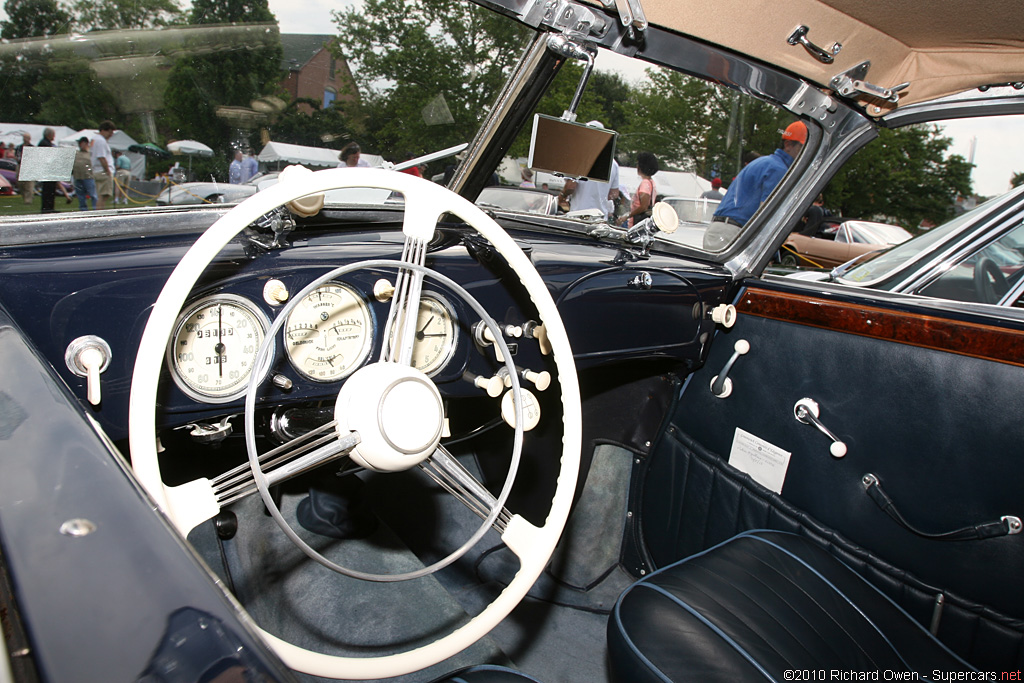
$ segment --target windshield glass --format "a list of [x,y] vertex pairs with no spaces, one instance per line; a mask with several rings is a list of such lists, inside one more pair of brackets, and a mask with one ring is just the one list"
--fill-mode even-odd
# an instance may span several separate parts
[[1006,199],[1001,196],[988,201],[961,215],[916,237],[885,251],[879,253],[868,261],[863,262],[841,275],[841,280],[859,284],[870,284],[885,278],[905,265],[932,254],[937,246],[956,235],[963,227],[974,222],[977,217],[982,215]]
[[[447,185],[466,156],[460,149],[473,141],[534,34],[527,26],[469,3],[444,0],[370,0],[325,11],[303,5],[302,12],[283,0],[195,0],[187,5],[165,0],[126,5],[111,1],[65,4],[47,1],[38,3],[8,2],[0,13],[4,82],[0,108],[1,173],[0,217],[37,213],[236,203],[275,182],[283,167],[298,164],[313,169],[384,166]],[[587,230],[597,221],[625,229],[651,215],[654,202],[665,199],[679,214],[680,230],[658,238],[714,252],[727,247],[782,178],[807,139],[806,127],[786,111],[719,84],[600,49],[575,111],[569,111],[586,68],[583,61],[566,60],[533,112],[608,133],[611,166],[609,179],[576,181],[530,164],[532,134],[529,120],[494,168],[474,168],[492,189],[471,198],[493,210],[561,217],[567,226]],[[387,192],[343,192],[328,195],[328,204],[394,204],[402,199]]]

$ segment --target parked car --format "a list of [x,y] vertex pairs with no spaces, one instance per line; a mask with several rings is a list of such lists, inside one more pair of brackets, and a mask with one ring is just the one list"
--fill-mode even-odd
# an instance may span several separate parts
[[477,206],[520,212],[553,215],[558,213],[558,193],[539,189],[508,186],[490,186],[482,189],[476,200]]
[[793,277],[957,301],[1020,307],[1024,290],[1024,230],[1020,227],[1024,219],[1024,193],[1015,189],[895,247],[853,259],[829,271],[798,273]]
[[213,182],[188,182],[177,184],[172,184],[160,192],[156,200],[158,206],[221,203],[236,203],[254,194],[262,188],[276,182],[277,173],[263,173],[255,176],[244,183],[236,184]]
[[854,220],[824,221],[821,229],[813,237],[796,232],[792,233],[784,243],[780,258],[781,264],[793,267],[829,268],[839,265],[864,254],[880,250],[892,245],[899,244],[913,237],[911,233],[899,226],[876,222]]
[[[31,69],[8,79],[7,109],[33,121],[64,108],[86,121],[121,112],[119,125],[224,140],[229,125],[256,141],[266,127],[324,141],[358,130],[362,146],[393,158],[436,140],[439,165],[456,164],[447,186],[384,169],[282,169],[277,182],[230,207],[220,202],[0,218],[0,681],[101,681],[626,681],[1016,680],[1024,660],[1024,477],[1020,477],[1024,310],[764,274],[797,220],[845,163],[886,127],[930,132],[935,121],[1024,113],[1024,47],[1024,3],[819,2],[733,3],[711,12],[706,2],[553,3],[516,0],[431,4],[367,1],[339,13],[335,74],[359,73],[359,108],[334,81],[343,107],[279,106],[281,44],[273,25],[235,21],[231,2],[213,24],[78,32],[2,41],[0,57]],[[503,158],[526,150],[542,120],[549,131],[544,168],[565,177],[607,178],[614,156],[653,151],[663,168],[715,163],[731,178],[751,146],[789,169],[720,249],[662,239],[651,222],[677,218],[661,211],[626,230],[562,215],[484,210],[476,204]],[[984,256],[985,288],[1018,287],[1010,240]],[[1022,224],[1016,208],[998,200],[982,211],[1007,237]],[[68,93],[67,107],[39,106],[41,93]],[[597,78],[608,63],[630,78]],[[308,73],[329,74],[325,52]],[[608,128],[581,125],[598,110]],[[369,117],[339,126],[356,109]]]

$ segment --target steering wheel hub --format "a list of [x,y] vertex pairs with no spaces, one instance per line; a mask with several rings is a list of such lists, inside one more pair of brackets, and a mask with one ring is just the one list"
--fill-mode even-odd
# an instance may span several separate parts
[[366,366],[355,373],[343,386],[336,403],[335,414],[339,431],[356,431],[360,437],[360,444],[350,454],[352,459],[368,469],[383,472],[391,472],[405,470],[418,464],[431,455],[437,447],[442,433],[444,414],[441,396],[435,385],[421,372],[412,367],[393,363],[380,362]]

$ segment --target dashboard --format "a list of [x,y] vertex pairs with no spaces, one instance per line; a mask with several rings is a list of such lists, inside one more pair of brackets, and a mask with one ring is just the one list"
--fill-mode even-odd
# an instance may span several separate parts
[[[256,404],[276,411],[291,406],[332,406],[345,379],[360,367],[380,359],[395,334],[388,323],[397,268],[379,262],[399,260],[403,244],[399,212],[385,212],[356,226],[326,211],[314,221],[301,222],[283,249],[266,249],[243,234],[227,246],[201,278],[178,317],[167,350],[157,419],[160,429],[175,430],[202,424],[214,425],[243,412],[246,386],[253,375],[261,382]],[[0,251],[0,273],[6,294],[3,306],[73,391],[85,401],[86,383],[65,361],[70,343],[84,336],[100,337],[110,348],[110,359],[99,379],[103,400],[87,409],[115,443],[127,438],[127,417],[135,352],[154,302],[171,271],[200,233],[198,229],[113,235],[105,238],[12,246]],[[534,264],[558,305],[580,370],[639,360],[670,361],[692,370],[702,362],[715,325],[708,312],[727,295],[728,273],[669,253],[640,256],[615,245],[510,223],[505,226]],[[499,350],[465,296],[473,296],[497,324],[525,388],[538,395],[546,390],[555,372],[545,347],[544,328],[523,289],[488,245],[462,223],[442,224],[425,258],[428,272],[414,331],[413,364],[431,378],[446,401],[485,401],[483,413],[498,416],[509,384]],[[199,209],[189,215],[192,223],[211,225],[221,211]]]

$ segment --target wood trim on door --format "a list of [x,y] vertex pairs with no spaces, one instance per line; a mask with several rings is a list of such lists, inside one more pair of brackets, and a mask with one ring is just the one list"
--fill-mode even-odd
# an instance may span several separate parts
[[747,289],[736,304],[737,311],[744,314],[827,329],[1020,366],[1024,367],[1024,331],[882,308],[875,306],[849,303],[820,297],[758,289]]

